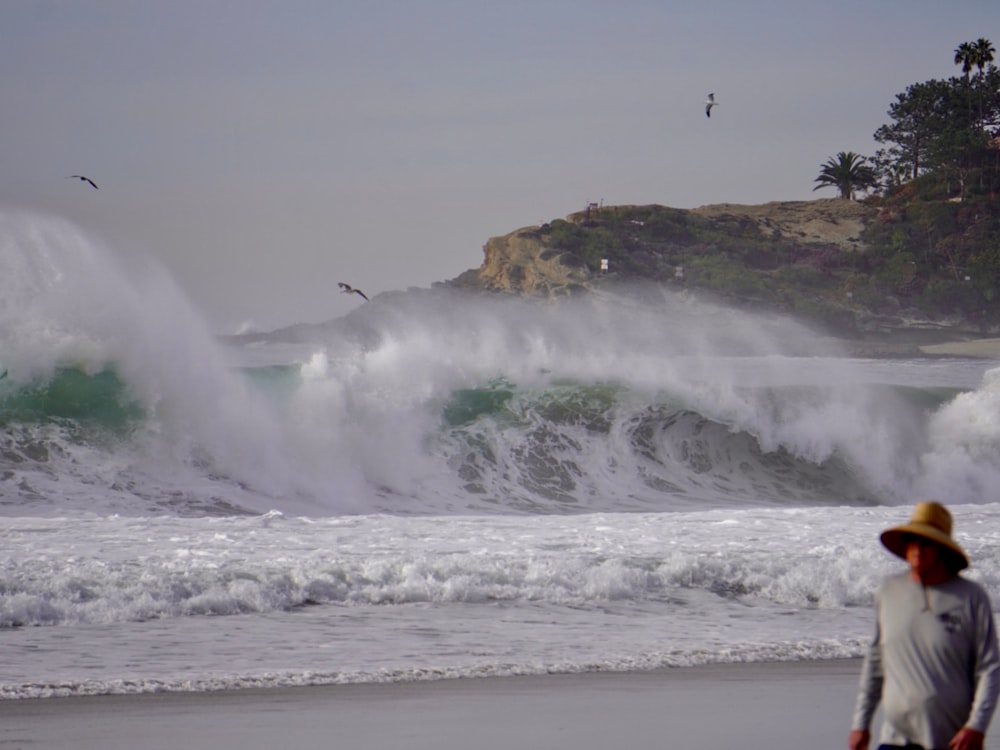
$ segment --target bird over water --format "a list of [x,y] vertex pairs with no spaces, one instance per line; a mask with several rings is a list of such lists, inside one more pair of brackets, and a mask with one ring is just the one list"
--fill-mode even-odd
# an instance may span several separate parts
[[78,179],[91,185],[95,189],[99,189],[95,182],[88,177],[81,175],[72,175],[66,178],[69,179]]
[[338,282],[338,285],[341,289],[342,293],[353,293],[357,294],[363,298],[367,301],[369,299],[361,290],[354,288],[350,285],[346,283],[342,282]]
[[712,108],[718,104],[715,99],[715,93],[709,93],[705,102],[706,106],[705,109],[706,117],[711,117],[711,112]]

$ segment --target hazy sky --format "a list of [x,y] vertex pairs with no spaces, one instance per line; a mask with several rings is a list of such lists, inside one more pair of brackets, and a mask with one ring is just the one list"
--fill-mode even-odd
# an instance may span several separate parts
[[[582,209],[590,201],[691,207],[718,202],[754,203],[834,197],[834,189],[811,191],[820,165],[841,149],[874,154],[873,131],[888,121],[887,106],[911,83],[960,74],[952,59],[958,44],[985,36],[1000,47],[1000,3],[995,0],[625,0],[594,2],[587,0],[273,0],[0,0],[0,203],[69,217],[123,256],[156,256],[170,271],[216,331],[231,331],[250,320],[263,329],[340,317],[364,301],[338,292],[336,282],[345,280],[369,293],[426,286],[480,265],[486,239]],[[706,120],[703,101],[710,90],[721,103]],[[76,172],[93,177],[100,190],[64,177]]]

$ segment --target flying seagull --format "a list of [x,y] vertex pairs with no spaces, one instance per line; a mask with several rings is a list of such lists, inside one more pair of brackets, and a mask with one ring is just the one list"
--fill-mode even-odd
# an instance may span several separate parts
[[72,175],[66,178],[69,179],[76,178],[91,185],[94,189],[98,189],[98,186],[89,178],[83,175]]
[[706,117],[711,117],[711,109],[719,103],[715,101],[715,97],[714,93],[709,93],[705,102],[706,106],[705,109]]
[[338,282],[338,285],[341,289],[342,293],[355,293],[359,295],[367,301],[369,298],[361,290],[354,288],[350,285],[343,282]]

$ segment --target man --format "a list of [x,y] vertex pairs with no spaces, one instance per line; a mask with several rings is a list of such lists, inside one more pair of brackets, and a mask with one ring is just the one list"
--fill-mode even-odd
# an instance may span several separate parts
[[951,537],[952,516],[944,506],[935,502],[919,502],[908,524],[886,530],[881,536],[881,544],[908,563],[909,571],[887,579],[876,593],[876,633],[863,665],[849,743],[850,750],[866,750],[870,741],[870,725],[880,701],[884,710],[880,750],[891,748],[935,750],[983,750],[985,735],[1000,693],[1000,656],[989,597],[979,585],[958,575],[969,563],[966,553]]

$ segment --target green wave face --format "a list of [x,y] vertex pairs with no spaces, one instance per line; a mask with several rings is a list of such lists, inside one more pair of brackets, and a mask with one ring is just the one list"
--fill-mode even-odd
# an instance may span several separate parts
[[127,394],[124,384],[113,371],[106,370],[95,374],[87,374],[75,368],[59,369],[51,379],[14,388],[4,382],[0,388],[0,427],[19,423],[33,424],[64,420],[71,420],[83,426],[118,432],[126,431],[145,416],[143,408]]
[[515,393],[516,387],[505,379],[497,379],[480,388],[460,389],[453,392],[448,402],[443,406],[442,413],[445,424],[450,427],[456,427],[471,424],[481,417],[488,416],[497,416],[506,409],[508,403]]
[[498,422],[524,422],[530,413],[536,418],[556,424],[584,424],[591,430],[608,431],[608,412],[615,406],[621,387],[615,384],[603,383],[586,385],[566,380],[555,381],[547,390],[536,393],[520,392],[515,384],[503,378],[499,378],[480,388],[454,390],[441,412],[447,427],[459,427],[469,425],[484,417],[489,417]]
[[[552,381],[543,390],[525,389],[503,379],[475,388],[454,391],[442,410],[442,433],[439,447],[462,482],[465,492],[480,499],[483,507],[506,506],[529,512],[576,511],[599,499],[620,498],[628,509],[699,507],[706,503],[739,506],[748,500],[776,505],[845,503],[867,505],[878,502],[878,491],[842,448],[818,462],[785,446],[764,448],[754,431],[704,413],[677,393],[663,392],[650,399],[617,382],[579,383],[566,380]],[[760,389],[751,401],[760,405],[793,403],[823,414],[822,389],[792,387],[774,390]],[[902,394],[917,403],[915,412],[946,395],[913,391]],[[774,410],[774,419],[781,419],[780,410]]]

